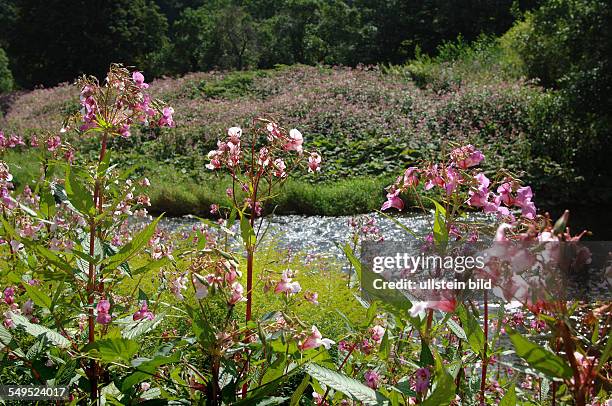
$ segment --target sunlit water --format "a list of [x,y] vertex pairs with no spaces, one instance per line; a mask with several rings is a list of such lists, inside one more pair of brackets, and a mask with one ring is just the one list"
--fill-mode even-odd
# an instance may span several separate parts
[[[349,242],[352,231],[348,221],[355,216],[341,216],[337,217],[321,216],[287,215],[274,215],[258,220],[254,230],[259,232],[259,239],[264,246],[272,243],[282,249],[314,255],[340,259],[344,258],[341,250],[337,245]],[[386,241],[400,241],[411,240],[415,238],[391,219],[377,213],[367,215],[375,220],[375,224]],[[416,214],[412,213],[393,217],[419,237],[425,237],[432,229],[433,214]],[[162,228],[178,231],[185,229],[189,229],[200,221],[196,218],[188,216],[177,218],[167,218],[162,220],[160,224]],[[461,221],[476,223],[484,226],[493,224],[495,219],[482,215],[469,215]],[[232,230],[239,236],[239,229],[235,225]]]

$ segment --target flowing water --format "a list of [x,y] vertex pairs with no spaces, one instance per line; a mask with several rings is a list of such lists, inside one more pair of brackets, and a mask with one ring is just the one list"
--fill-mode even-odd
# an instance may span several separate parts
[[[255,227],[255,231],[259,230],[263,244],[275,243],[279,248],[327,257],[343,259],[344,257],[338,245],[348,242],[352,231],[349,222],[353,216],[342,216],[338,217],[293,215],[272,215],[259,220]],[[414,238],[394,221],[398,221],[418,236],[425,237],[432,229],[433,214],[407,214],[390,218],[373,212],[367,216],[373,218],[384,239],[388,241],[400,241]],[[188,216],[177,218],[166,218],[160,223],[160,227],[176,231],[191,227],[200,221],[196,218]],[[469,215],[464,221],[475,222],[485,225],[492,225],[495,219],[482,215]],[[237,225],[232,230],[237,232]]]

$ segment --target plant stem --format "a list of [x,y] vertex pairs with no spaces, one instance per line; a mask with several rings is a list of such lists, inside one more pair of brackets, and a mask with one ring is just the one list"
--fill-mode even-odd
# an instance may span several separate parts
[[488,361],[487,352],[488,348],[488,311],[487,292],[485,289],[484,294],[484,324],[483,328],[484,336],[483,352],[482,357],[482,369],[480,391],[480,405],[485,406],[486,404],[485,398],[486,378],[487,369]]
[[[96,285],[96,271],[94,262],[90,262],[89,265],[88,285],[87,287],[89,312],[88,323],[88,340],[89,344],[95,343],[95,327],[94,308]],[[89,369],[89,373],[91,389],[91,399],[93,403],[97,402],[98,394],[98,366],[96,360],[91,360]],[[96,215],[102,210],[102,203],[100,195],[101,191],[101,183],[96,169],[95,182],[93,198],[93,203],[96,210]],[[89,243],[89,255],[93,258],[95,254],[95,248],[96,226],[95,216],[91,216],[89,224],[90,228]],[[107,133],[103,131],[101,148],[98,165],[102,162],[106,154],[107,140]]]

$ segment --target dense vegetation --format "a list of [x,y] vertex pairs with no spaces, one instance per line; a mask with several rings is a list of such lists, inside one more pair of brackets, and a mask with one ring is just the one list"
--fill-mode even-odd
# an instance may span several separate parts
[[[203,156],[227,123],[245,125],[258,113],[286,117],[326,154],[327,164],[321,175],[292,181],[287,193],[272,202],[282,211],[333,214],[373,210],[376,206],[363,196],[380,194],[388,174],[409,162],[441,152],[446,141],[484,142],[509,170],[527,173],[538,193],[556,205],[610,201],[610,175],[606,152],[610,150],[611,71],[611,8],[606,2],[553,0],[539,4],[471,3],[459,9],[442,2],[419,2],[408,7],[402,2],[354,1],[218,2],[114,2],[95,24],[90,24],[91,14],[66,2],[18,2],[4,1],[0,44],[8,50],[10,64],[0,51],[0,89],[12,88],[13,78],[22,86],[70,80],[82,72],[99,72],[111,60],[122,60],[144,66],[147,76],[219,68],[275,68],[217,73],[201,73],[153,82],[153,92],[179,106],[180,125],[175,133],[139,134],[137,148],[124,148],[118,159],[144,166],[144,172],[160,181],[154,199],[157,208],[171,213],[204,212],[224,184],[202,176]],[[76,95],[64,87],[2,98],[5,128],[27,136],[42,126],[55,129],[61,120],[55,111],[67,112],[77,107]],[[399,63],[408,60],[408,64],[353,69],[278,65],[296,63],[354,64],[385,62]],[[368,176],[345,183],[343,187],[328,183],[327,192],[314,198],[307,185],[313,181],[334,181],[347,176]],[[155,158],[161,166],[142,159],[143,154]],[[88,154],[88,144],[79,144],[79,151]],[[184,181],[181,188],[174,186],[177,175]],[[96,39],[95,43],[80,40],[84,36]]]
[[2,0],[0,10],[0,47],[7,48],[18,85],[28,88],[40,84],[47,86],[70,80],[83,73],[103,74],[109,63],[118,61],[139,66],[148,77],[213,69],[270,68],[277,64],[315,63],[353,65],[385,62],[401,63],[413,56],[417,47],[431,53],[442,41],[454,39],[460,33],[469,40],[475,39],[480,33],[501,34],[511,26],[516,12],[531,5],[531,0],[515,3],[511,0],[503,0],[494,2],[466,1],[459,6],[451,2],[432,0],[422,0],[417,2],[362,0],[352,1],[332,0],[148,0],[103,2],[93,14],[85,1],[70,1]]

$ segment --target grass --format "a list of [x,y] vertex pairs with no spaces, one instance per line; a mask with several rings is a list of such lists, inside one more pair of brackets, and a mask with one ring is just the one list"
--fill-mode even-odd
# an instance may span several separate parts
[[[289,179],[281,189],[275,191],[273,196],[264,206],[265,213],[337,216],[371,212],[380,208],[385,198],[384,188],[393,182],[393,176],[364,177],[359,177],[326,181],[315,183],[298,179]],[[140,175],[149,177],[152,184],[149,193],[152,205],[150,211],[154,214],[165,213],[169,216],[179,216],[190,214],[208,217],[211,204],[216,204],[222,207],[229,207],[231,203],[225,192],[231,184],[231,178],[209,174],[196,176],[192,174],[179,172],[173,165],[162,164],[152,167],[146,166],[139,171]],[[4,158],[11,168],[17,189],[21,190],[25,185],[34,181],[39,175],[39,169],[35,154],[31,152],[18,153],[10,150]]]
[[[296,279],[302,287],[300,295],[307,291],[317,292],[319,296],[319,305],[314,305],[300,300],[297,305],[292,305],[292,309],[301,320],[308,325],[316,325],[326,337],[338,340],[348,332],[344,323],[338,322],[341,312],[354,326],[362,320],[362,307],[354,297],[355,291],[347,287],[346,275],[341,272],[341,264],[334,260],[318,257],[306,259],[306,253],[293,253],[280,249],[273,243],[259,250],[256,255],[254,271],[253,310],[254,320],[266,314],[283,308],[283,301],[281,297],[271,292],[265,293],[261,281],[263,275],[269,272],[275,273],[278,280],[283,270],[290,269],[297,272]],[[160,293],[158,301],[162,309],[177,305],[177,299],[166,289],[160,287],[160,279],[156,270],[140,276],[124,279],[122,284],[117,286],[116,294],[130,296],[139,289],[149,294],[149,298],[155,298]],[[236,306],[234,316],[241,321],[244,317],[245,306],[242,302]],[[171,329],[180,325],[180,320],[167,319],[164,328]],[[246,287],[246,260],[242,258],[240,268],[243,273],[241,282]],[[145,262],[147,258],[141,257],[133,262],[133,269]],[[179,269],[187,268],[188,262],[180,260]],[[191,303],[194,299],[189,294],[186,298]]]

